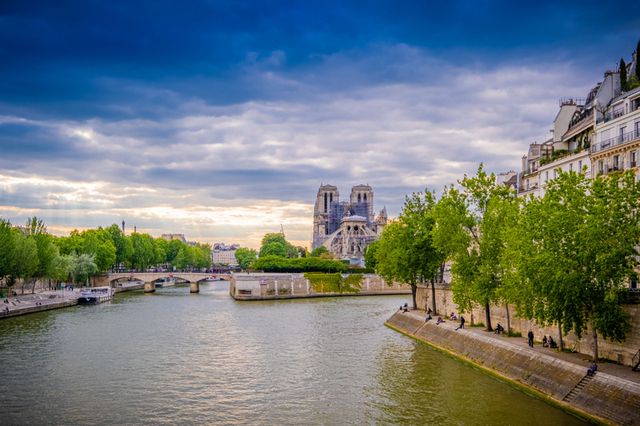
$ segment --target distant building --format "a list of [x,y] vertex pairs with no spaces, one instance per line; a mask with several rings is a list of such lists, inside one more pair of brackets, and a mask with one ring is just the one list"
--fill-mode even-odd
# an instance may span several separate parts
[[348,260],[352,264],[363,265],[365,249],[370,243],[378,238],[387,222],[387,213],[385,208],[376,216],[374,215],[373,204],[374,195],[372,188],[368,185],[357,185],[352,188],[349,201],[340,201],[337,187],[330,185],[321,185],[318,191],[314,211],[314,221],[312,249],[322,246],[326,247],[333,256],[339,259]]
[[212,263],[215,265],[222,265],[237,266],[238,264],[235,255],[236,251],[240,246],[237,244],[227,245],[223,243],[214,243],[212,250]]
[[178,240],[184,243],[187,243],[187,241],[184,234],[162,234],[161,237],[163,239],[168,240],[166,241]]

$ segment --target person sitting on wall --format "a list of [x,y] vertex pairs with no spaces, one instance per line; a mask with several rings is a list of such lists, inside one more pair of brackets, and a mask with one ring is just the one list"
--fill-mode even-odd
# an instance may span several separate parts
[[546,335],[544,335],[542,341],[542,346],[545,347],[549,347],[548,341]]
[[597,368],[598,368],[596,363],[594,361],[588,369],[587,372],[587,376],[592,376],[596,374]]
[[406,302],[403,306],[403,311],[404,313],[408,312],[408,305]]
[[453,321],[457,320],[457,317],[453,311],[450,316],[450,320]]
[[495,334],[500,334],[504,333],[504,329],[502,325],[498,323],[495,329]]
[[440,325],[438,324],[443,323],[445,322],[442,318],[442,317],[439,316],[437,320],[436,325]]
[[550,335],[548,342],[550,348],[557,349],[558,347],[557,343],[555,342],[551,336]]

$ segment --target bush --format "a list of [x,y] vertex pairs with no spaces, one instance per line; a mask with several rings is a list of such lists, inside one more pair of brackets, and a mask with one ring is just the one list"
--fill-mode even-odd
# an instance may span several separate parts
[[339,273],[330,274],[322,273],[305,273],[305,278],[308,279],[315,292],[324,293],[356,293],[360,291],[363,276],[360,274],[352,274],[344,277]]
[[261,270],[265,272],[319,272],[336,273],[344,272],[348,269],[343,263],[339,261],[314,257],[300,258],[285,258],[274,256],[265,256],[256,260],[252,265],[252,270]]

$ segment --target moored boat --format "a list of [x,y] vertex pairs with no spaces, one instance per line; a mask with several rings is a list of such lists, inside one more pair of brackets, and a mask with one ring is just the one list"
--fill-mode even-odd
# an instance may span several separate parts
[[176,279],[172,277],[165,277],[158,279],[155,283],[155,287],[158,288],[173,286],[176,284]]
[[108,301],[112,300],[114,291],[110,286],[106,286],[104,287],[95,287],[86,289],[81,291],[78,300],[78,304],[97,304]]

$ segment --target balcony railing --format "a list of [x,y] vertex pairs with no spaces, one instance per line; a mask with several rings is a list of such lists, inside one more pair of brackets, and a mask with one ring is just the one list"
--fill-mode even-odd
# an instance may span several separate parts
[[595,153],[601,151],[617,146],[629,143],[636,140],[640,138],[640,129],[633,131],[611,138],[605,140],[600,142],[601,143],[592,144],[591,149],[591,153]]

